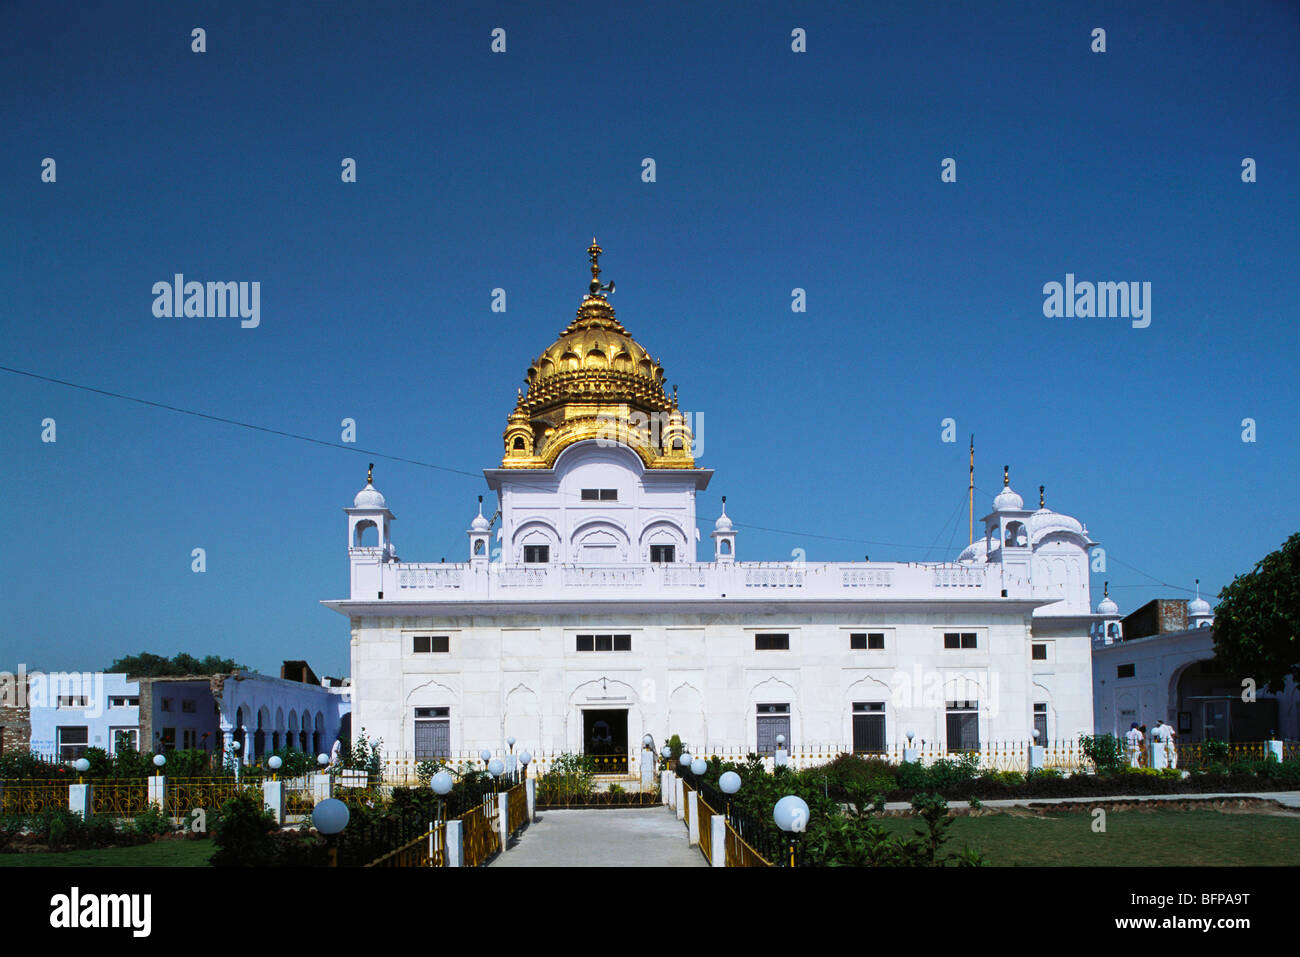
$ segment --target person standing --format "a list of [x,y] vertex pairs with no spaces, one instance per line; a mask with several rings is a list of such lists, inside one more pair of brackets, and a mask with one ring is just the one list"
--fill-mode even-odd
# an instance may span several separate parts
[[1140,755],[1144,736],[1139,727],[1137,722],[1132,722],[1131,726],[1126,735],[1130,764],[1133,768],[1140,766]]

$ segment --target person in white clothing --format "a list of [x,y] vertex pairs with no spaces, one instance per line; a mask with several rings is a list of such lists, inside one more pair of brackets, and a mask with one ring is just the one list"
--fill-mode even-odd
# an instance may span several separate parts
[[1144,737],[1138,726],[1137,722],[1133,722],[1129,730],[1126,735],[1130,764],[1135,767],[1139,766],[1140,762],[1140,753]]

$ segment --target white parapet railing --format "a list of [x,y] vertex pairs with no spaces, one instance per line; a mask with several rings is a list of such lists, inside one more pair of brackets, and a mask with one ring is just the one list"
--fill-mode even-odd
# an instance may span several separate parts
[[756,598],[777,595],[811,599],[879,597],[902,600],[947,597],[999,598],[1004,587],[1000,564],[743,562],[731,563],[664,563],[588,565],[562,563],[513,565],[500,563],[462,564],[389,562],[380,564],[380,588],[387,600],[522,601],[568,597],[589,598]]
[[[851,747],[833,744],[797,746],[783,756],[784,762],[795,771],[827,764],[844,754],[898,764],[910,757],[922,764],[930,765],[939,760],[968,760],[973,755],[980,770],[1027,772],[1030,742],[1012,741],[985,742],[979,748],[968,751],[950,751],[941,744],[918,740],[911,746],[904,742],[895,743],[878,752],[853,752]],[[424,784],[435,768],[445,766],[458,773],[468,770],[483,770],[487,767],[479,752],[453,752],[437,758],[422,758],[410,752],[389,752],[382,755],[381,774],[384,785],[413,786]],[[625,755],[591,755],[599,787],[612,782],[633,790],[632,782],[640,780],[640,753]],[[1070,772],[1090,770],[1093,766],[1078,740],[1050,741],[1043,746],[1044,767]],[[572,756],[562,752],[546,752],[530,754],[531,761],[526,770],[517,761],[521,751],[497,748],[490,756],[502,760],[507,771],[518,770],[524,777],[537,778],[553,770],[558,760]],[[739,764],[747,763],[754,749],[743,747],[705,747],[692,751],[694,756]],[[775,754],[758,755],[765,768],[770,771],[775,767]],[[656,767],[663,760],[656,756]]]

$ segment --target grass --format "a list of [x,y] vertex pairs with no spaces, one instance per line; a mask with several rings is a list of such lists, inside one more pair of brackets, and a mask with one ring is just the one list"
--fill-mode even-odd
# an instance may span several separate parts
[[211,840],[169,840],[134,846],[45,853],[0,853],[0,867],[202,867],[208,865],[208,859],[216,848]]
[[[957,818],[950,830],[946,850],[958,851],[966,844],[982,853],[993,866],[1214,866],[1293,865],[1300,859],[1300,816],[1259,813],[1225,813],[1213,810],[1107,811],[1105,833],[1094,833],[1091,812],[1057,812],[1045,814],[997,814]],[[913,818],[888,818],[884,823],[891,832],[910,833],[919,822]]]

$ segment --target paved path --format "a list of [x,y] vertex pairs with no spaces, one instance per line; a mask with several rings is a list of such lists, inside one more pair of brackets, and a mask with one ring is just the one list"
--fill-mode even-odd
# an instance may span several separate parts
[[[1032,805],[1067,803],[1130,802],[1151,801],[1204,800],[1251,798],[1276,801],[1284,807],[1300,809],[1300,791],[1276,791],[1268,792],[1190,793],[1073,797],[1061,797],[1057,798],[1043,797],[1012,799],[997,799],[981,800],[981,805],[986,808],[1026,807]],[[886,810],[911,810],[910,802],[887,802]],[[966,805],[965,801],[953,800],[948,802],[951,809]]]
[[665,806],[648,808],[619,808],[538,810],[536,821],[528,826],[509,850],[497,856],[490,866],[501,867],[708,867],[699,848],[688,845],[686,826]]

